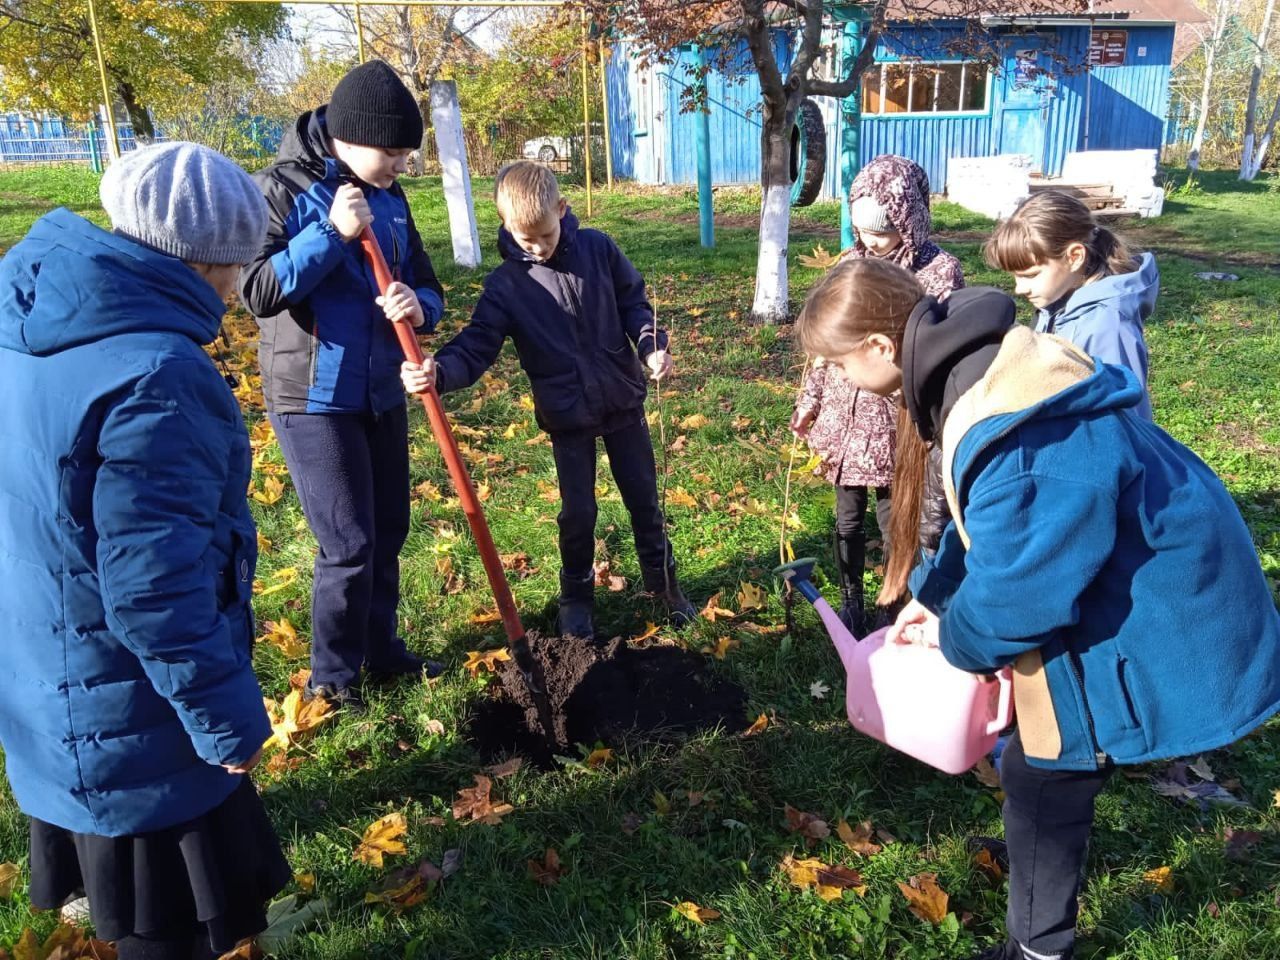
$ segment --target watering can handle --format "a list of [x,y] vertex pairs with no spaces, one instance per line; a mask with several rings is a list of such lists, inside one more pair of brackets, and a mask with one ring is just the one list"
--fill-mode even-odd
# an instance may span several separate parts
[[995,717],[988,725],[986,729],[986,735],[997,734],[1010,724],[1012,717],[1012,675],[1008,668],[1004,668],[994,676],[999,686],[999,697]]

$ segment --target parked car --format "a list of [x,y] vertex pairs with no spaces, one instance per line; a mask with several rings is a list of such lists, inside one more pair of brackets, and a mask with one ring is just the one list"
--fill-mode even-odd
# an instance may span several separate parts
[[527,159],[535,159],[544,163],[551,163],[570,154],[570,145],[567,138],[553,135],[544,135],[524,142],[522,152],[523,157]]

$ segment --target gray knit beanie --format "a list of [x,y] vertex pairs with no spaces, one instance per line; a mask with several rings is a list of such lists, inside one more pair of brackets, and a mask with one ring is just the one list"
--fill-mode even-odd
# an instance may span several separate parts
[[880,234],[889,232],[895,229],[889,216],[887,209],[871,196],[865,195],[854,200],[850,206],[850,218],[853,226],[859,230]]
[[210,148],[190,142],[169,142],[136,150],[111,163],[100,184],[100,199],[116,233],[187,262],[223,265],[246,263],[259,253],[265,242],[268,208],[260,188],[246,172],[230,160]]

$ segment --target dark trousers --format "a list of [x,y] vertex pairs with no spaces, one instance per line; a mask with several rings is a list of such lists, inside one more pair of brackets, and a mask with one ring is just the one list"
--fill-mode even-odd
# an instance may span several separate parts
[[1114,768],[1109,765],[1102,770],[1082,771],[1044,770],[1027,764],[1019,732],[1015,733],[1004,749],[1001,761],[1001,785],[1005,793],[1003,816],[1009,863],[1008,937],[1018,943],[1027,958],[1042,960],[1072,957],[1079,893],[1094,813],[1094,801]]
[[318,542],[312,592],[312,684],[346,688],[358,680],[362,664],[373,670],[394,662],[405,648],[396,631],[399,594],[399,553],[407,537],[410,517],[407,411],[403,405],[379,414],[272,414],[270,418],[308,522]]
[[[655,460],[648,425],[638,414],[635,422],[602,437],[613,477],[630,516],[638,559],[643,572],[647,589],[662,589],[663,569],[673,563],[659,503]],[[593,566],[597,509],[595,482],[597,459],[596,437],[589,434],[565,434],[552,435],[552,444],[561,498],[561,508],[558,518],[562,576],[567,580],[583,580],[590,574]]]
[[[854,537],[865,538],[865,517],[868,500],[868,486],[836,486],[836,536],[841,537]],[[887,544],[890,518],[891,496],[890,487],[876,487],[876,515],[882,539]]]

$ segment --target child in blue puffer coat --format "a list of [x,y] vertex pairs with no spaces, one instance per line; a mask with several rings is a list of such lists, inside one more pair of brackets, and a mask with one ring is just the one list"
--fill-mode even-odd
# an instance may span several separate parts
[[918,435],[941,442],[944,484],[952,515],[936,555],[914,570],[910,583],[914,597],[890,632],[889,641],[935,643],[954,666],[980,674],[1012,664],[1018,728],[1003,754],[1004,824],[1010,865],[1007,941],[983,954],[983,960],[1066,960],[1072,956],[1080,879],[1097,796],[1115,767],[1210,751],[1235,741],[1280,711],[1280,620],[1249,532],[1231,496],[1207,465],[1142,415],[1143,387],[1127,367],[1100,362],[1067,341],[1014,324],[1014,302],[995,289],[959,290],[941,304],[925,296],[915,277],[894,264],[864,259],[840,264],[813,289],[796,326],[805,351],[825,358],[859,387],[884,395],[899,389]]
[[254,255],[266,234],[266,204],[251,178],[230,161],[195,143],[172,143],[136,151],[112,163],[99,189],[114,230],[107,232],[63,208],[44,216],[0,263],[0,380],[6,391],[0,422],[7,452],[0,460],[0,633],[5,639],[5,695],[0,698],[0,734],[8,779],[20,808],[30,816],[31,903],[49,910],[86,894],[97,936],[116,941],[120,960],[216,957],[265,927],[264,904],[291,879],[287,862],[247,773],[256,764],[271,729],[251,664],[256,533],[245,499],[251,468],[249,437],[232,391],[202,348],[214,340],[241,265]]

